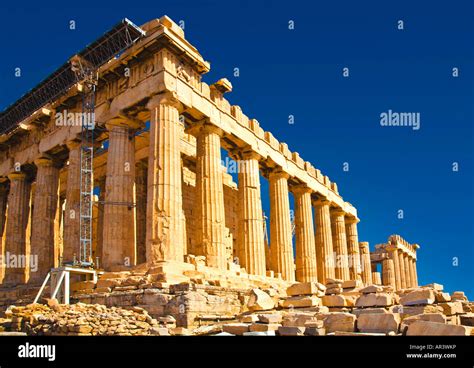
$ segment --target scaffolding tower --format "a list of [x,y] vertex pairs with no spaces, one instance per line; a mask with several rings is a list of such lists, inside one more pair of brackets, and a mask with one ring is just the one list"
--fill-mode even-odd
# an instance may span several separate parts
[[87,61],[77,55],[71,59],[71,69],[75,73],[82,95],[81,136],[80,163],[80,215],[79,219],[80,223],[80,252],[79,259],[75,263],[82,267],[89,267],[93,266],[92,257],[92,216],[93,194],[93,158],[94,154],[95,102],[95,93],[98,82],[98,74],[96,69]]
[[63,303],[69,304],[69,283],[71,274],[96,280],[98,272],[92,258],[92,234],[93,182],[93,164],[95,141],[95,96],[99,80],[98,75],[99,68],[110,60],[118,56],[140,39],[145,36],[145,32],[127,19],[124,19],[110,30],[72,58],[49,77],[15,103],[0,114],[0,134],[4,134],[14,131],[22,120],[32,114],[39,108],[53,101],[65,93],[76,84],[80,92],[82,101],[80,164],[80,209],[79,213],[80,229],[80,248],[79,257],[67,264],[62,264],[57,268],[53,268],[46,277],[35,299],[37,303],[49,280],[51,297],[60,297]]

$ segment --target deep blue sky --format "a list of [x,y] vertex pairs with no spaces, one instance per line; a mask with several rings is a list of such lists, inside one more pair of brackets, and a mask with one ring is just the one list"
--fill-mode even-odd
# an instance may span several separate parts
[[[449,291],[464,290],[473,299],[473,127],[473,56],[474,14],[472,1],[371,1],[303,2],[294,0],[285,2],[227,1],[90,1],[82,6],[68,7],[67,1],[0,4],[1,15],[0,30],[3,54],[0,63],[0,109],[10,104],[77,52],[122,18],[127,17],[138,25],[166,14],[176,21],[184,20],[186,37],[211,64],[211,72],[203,79],[210,83],[227,76],[235,90],[227,96],[231,103],[240,105],[248,116],[258,119],[263,126],[338,183],[340,193],[358,209],[361,220],[359,227],[360,240],[370,241],[371,246],[385,241],[393,232],[421,245],[418,266],[420,283],[439,282]],[[400,112],[420,112],[422,129],[416,131],[406,127],[380,127],[379,115],[389,109]],[[68,30],[69,20],[76,20],[76,31]],[[22,78],[14,78],[15,67],[22,68]],[[343,67],[350,68],[350,78],[342,78]],[[452,78],[452,67],[459,67],[459,78]],[[295,20],[295,30],[288,30],[288,20]],[[459,162],[459,172],[452,172],[452,162]],[[397,219],[398,209],[404,209],[405,219]],[[295,125],[288,125],[289,114],[295,115]],[[404,20],[405,30],[397,30],[397,22]],[[342,171],[343,162],[349,162],[350,172]],[[233,77],[234,67],[240,68],[240,78]],[[267,198],[267,186],[263,182],[262,195]],[[453,257],[458,258],[459,266],[453,266]],[[269,211],[266,199],[263,206]]]

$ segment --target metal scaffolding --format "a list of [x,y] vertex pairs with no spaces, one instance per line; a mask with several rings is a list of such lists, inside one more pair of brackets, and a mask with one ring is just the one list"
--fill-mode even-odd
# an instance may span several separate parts
[[[76,75],[72,69],[69,60],[35,87],[24,95],[18,100],[0,113],[0,135],[9,133],[15,130],[20,122],[32,115],[34,112],[57,99],[64,94],[77,83]],[[80,57],[96,69],[128,48],[145,35],[145,31],[140,28],[125,18],[102,36],[77,54]]]

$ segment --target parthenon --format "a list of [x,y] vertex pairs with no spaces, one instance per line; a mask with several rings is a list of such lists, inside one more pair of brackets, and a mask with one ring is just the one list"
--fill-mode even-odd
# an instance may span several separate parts
[[[190,257],[200,257],[207,267],[227,272],[237,267],[252,275],[289,281],[325,283],[328,279],[361,280],[367,285],[377,280],[376,263],[371,259],[367,243],[359,241],[357,226],[359,220],[356,209],[339,194],[337,184],[262,127],[256,119],[247,117],[239,106],[231,105],[223,95],[232,91],[232,84],[224,78],[209,86],[200,79],[211,66],[185,38],[183,30],[166,16],[142,25],[146,36],[123,53],[100,67],[95,110],[97,152],[93,164],[96,199],[93,223],[93,261],[104,271],[122,271],[144,263],[152,267],[164,262],[186,270]],[[1,137],[0,190],[0,226],[4,259],[14,256],[38,256],[37,270],[26,262],[15,267],[3,267],[3,286],[25,284],[40,285],[50,269],[74,260],[79,254],[80,126],[66,123],[63,117],[80,112],[80,82],[74,88],[38,110]],[[412,246],[398,236],[393,236],[377,253],[383,265],[383,284],[392,285],[398,289],[416,285],[416,245]],[[270,203],[270,245],[266,241],[261,198],[268,194]],[[238,164],[238,184],[222,165],[221,148]],[[261,176],[269,181],[269,194],[260,193]],[[290,217],[289,193],[294,196],[295,213],[293,223]]]
[[[38,86],[0,114],[0,231],[2,235],[0,281],[0,333],[6,328],[31,334],[60,335],[210,335],[219,333],[237,335],[416,334],[446,334],[469,335],[474,324],[474,306],[462,292],[445,293],[441,284],[418,285],[417,254],[420,246],[394,234],[370,251],[368,242],[359,240],[357,209],[340,195],[337,184],[295,151],[226,99],[234,87],[225,77],[208,86],[201,78],[211,66],[185,38],[183,29],[165,15],[133,29],[135,39],[119,52],[107,38],[91,45],[114,49],[113,58],[89,48],[72,58],[51,77]],[[84,80],[72,78],[71,69],[91,60],[98,60],[93,104],[84,97],[88,88]],[[91,145],[85,148],[84,109],[95,112],[88,132],[93,131]],[[269,202],[270,211],[268,221],[261,204]],[[268,181],[268,194],[261,191],[261,180]],[[43,105],[30,99],[33,93],[42,101],[50,97]],[[84,199],[89,196],[90,213],[84,211]],[[114,314],[114,325],[103,317]],[[126,32],[124,40],[129,43],[133,36]],[[50,297],[41,294],[48,289]],[[65,81],[67,89],[59,87]]]

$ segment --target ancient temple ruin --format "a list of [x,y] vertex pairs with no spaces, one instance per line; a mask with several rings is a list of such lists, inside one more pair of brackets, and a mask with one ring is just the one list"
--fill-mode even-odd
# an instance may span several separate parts
[[[359,241],[357,210],[339,194],[337,184],[262,127],[256,119],[247,117],[239,106],[231,105],[223,96],[232,91],[232,84],[224,78],[209,86],[200,79],[211,67],[185,38],[183,30],[166,16],[142,25],[145,36],[124,52],[100,67],[95,111],[96,149],[93,167],[95,193],[92,260],[102,271],[123,271],[141,264],[171,269],[179,282],[182,272],[195,270],[197,263],[224,273],[232,272],[291,282],[325,281],[329,279],[362,280],[366,285],[376,282],[400,288],[416,286],[416,245],[411,245],[394,235],[371,255],[367,243]],[[2,287],[41,284],[50,269],[74,260],[79,253],[80,131],[78,124],[68,123],[67,116],[81,113],[80,86],[78,82],[73,88],[17,123],[0,136],[0,226],[3,260],[7,263],[15,257],[26,256],[26,261],[14,267],[2,267]],[[221,162],[221,147],[238,164],[238,184],[225,170]],[[264,195],[270,199],[269,245],[265,237],[265,223],[261,200]],[[295,210],[294,223],[290,219],[289,193],[294,195]],[[261,175],[269,181],[269,193],[260,193]],[[382,261],[383,279],[372,267]],[[27,261],[33,255],[37,256],[37,265]],[[292,226],[295,233],[295,245],[292,241]]]

